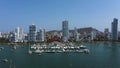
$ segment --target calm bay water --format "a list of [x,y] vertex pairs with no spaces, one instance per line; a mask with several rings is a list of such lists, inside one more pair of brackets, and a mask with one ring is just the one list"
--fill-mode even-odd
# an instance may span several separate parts
[[97,42],[95,43],[79,43],[80,46],[82,44],[87,46],[87,47],[90,51],[90,53],[89,54],[79,53],[42,53],[41,55],[35,54],[29,55],[28,52],[28,46],[26,45],[23,46],[17,45],[17,49],[15,50],[11,50],[12,48],[12,46],[8,45],[0,45],[0,47],[4,47],[5,49],[0,51],[0,59],[6,58],[10,61],[6,63],[4,62],[0,62],[0,68],[120,68],[120,43],[112,43],[104,42],[106,43],[102,42]]

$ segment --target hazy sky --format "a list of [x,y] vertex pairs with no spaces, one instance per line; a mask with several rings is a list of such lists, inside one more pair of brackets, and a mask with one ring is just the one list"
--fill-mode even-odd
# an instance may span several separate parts
[[[26,31],[28,30],[29,25],[34,24],[37,26],[37,29],[41,28],[45,28],[47,30],[61,30],[62,28],[62,21],[64,20],[68,20],[69,22],[69,28],[72,29],[75,27],[79,28],[88,27],[92,27],[96,28],[101,31],[103,31],[105,27],[110,28],[111,28],[111,22],[112,22],[114,17],[120,19],[120,0],[0,0],[0,31],[8,31],[12,30],[16,27],[18,27],[18,26],[22,28]],[[118,27],[119,29],[117,30],[120,30],[120,23]]]

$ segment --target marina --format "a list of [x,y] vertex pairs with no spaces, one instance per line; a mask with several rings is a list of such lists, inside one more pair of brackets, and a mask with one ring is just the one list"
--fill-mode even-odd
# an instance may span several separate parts
[[[35,44],[30,46],[30,48],[28,52],[28,53],[32,54],[30,53],[61,53],[61,52],[65,53],[69,52],[80,53],[89,53],[90,52],[88,48],[87,50],[87,47],[83,45],[78,46],[71,43],[66,45],[66,44],[61,43],[57,42],[52,43],[47,45],[37,45]],[[51,46],[51,44],[52,44],[52,45]]]

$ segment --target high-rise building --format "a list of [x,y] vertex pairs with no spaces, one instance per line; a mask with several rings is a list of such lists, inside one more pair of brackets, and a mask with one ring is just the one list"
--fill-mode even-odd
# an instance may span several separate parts
[[118,19],[114,18],[112,23],[111,24],[111,34],[112,32],[111,36],[112,35],[111,39],[114,40],[118,40]]
[[79,41],[79,34],[76,27],[74,29],[74,39],[75,41]]
[[10,38],[9,39],[11,43],[18,42],[16,35],[18,35],[14,32],[10,32]]
[[42,42],[45,41],[46,34],[45,36],[46,32],[45,34],[45,29],[40,29],[38,33],[37,31],[37,40],[38,42]]
[[31,42],[35,42],[36,40],[36,26],[34,24],[29,26],[29,30],[28,41]]
[[16,37],[16,42],[23,42],[23,32],[22,28],[18,27],[15,29]]
[[13,42],[23,42],[23,32],[22,28],[18,27],[14,30],[15,31],[10,32],[10,41]]
[[62,22],[62,40],[65,42],[67,42],[69,38],[69,31],[68,24],[68,20],[67,22],[66,20]]

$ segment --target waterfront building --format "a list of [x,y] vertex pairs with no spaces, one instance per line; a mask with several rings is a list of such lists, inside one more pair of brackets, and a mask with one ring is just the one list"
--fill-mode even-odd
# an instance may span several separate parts
[[68,20],[67,22],[66,20],[62,22],[62,41],[67,42],[69,38],[69,31],[68,24]]
[[22,28],[18,27],[16,28],[15,29],[15,30],[11,32],[10,33],[10,42],[23,42],[23,32]]
[[17,34],[14,32],[10,32],[10,36],[9,40],[11,43],[18,42],[17,38]]
[[118,33],[118,39],[120,42],[120,30]]
[[28,42],[28,34],[26,33],[24,33],[24,37],[23,40],[24,42]]
[[1,32],[1,37],[4,38],[9,38],[10,33],[8,32]]
[[23,32],[22,28],[18,27],[15,29],[15,33],[16,37],[15,35],[16,39],[16,42],[23,42]]
[[96,37],[96,31],[92,31],[91,34],[91,40],[94,40]]
[[54,32],[53,35],[58,37],[59,35],[59,33],[58,32]]
[[106,40],[110,40],[110,33],[108,28],[105,28],[104,33],[104,39]]
[[29,26],[29,30],[28,41],[31,42],[35,42],[36,40],[36,26],[34,24]]
[[112,23],[111,24],[111,35],[112,35],[111,39],[114,40],[118,40],[118,19],[114,18]]
[[75,41],[79,41],[79,34],[76,27],[74,29],[74,39]]
[[42,42],[45,41],[46,33],[45,34],[45,29],[40,29],[37,33],[37,40],[38,42]]

